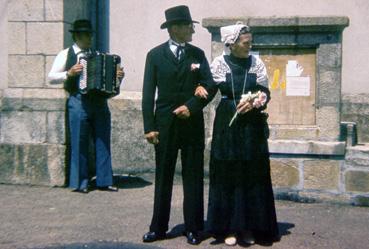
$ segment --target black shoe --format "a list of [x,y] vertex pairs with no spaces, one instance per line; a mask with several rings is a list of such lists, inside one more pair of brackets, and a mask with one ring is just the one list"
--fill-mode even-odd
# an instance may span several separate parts
[[98,187],[98,190],[103,191],[118,192],[118,188],[114,186],[107,186],[105,187]]
[[143,238],[143,242],[147,243],[152,242],[159,240],[163,240],[165,237],[166,236],[165,233],[149,232],[145,234],[144,234]]
[[201,243],[201,242],[200,238],[197,232],[185,232],[185,235],[187,239],[187,243],[191,244],[192,245],[197,245]]
[[80,189],[75,189],[71,192],[74,192],[86,194],[89,192],[88,189],[89,188],[84,188]]

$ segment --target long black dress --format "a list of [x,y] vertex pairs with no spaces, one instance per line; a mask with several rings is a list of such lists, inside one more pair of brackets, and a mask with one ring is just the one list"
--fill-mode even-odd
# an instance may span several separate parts
[[210,162],[210,181],[208,215],[208,226],[210,232],[216,237],[226,236],[231,233],[239,233],[243,231],[253,231],[255,238],[262,240],[276,240],[278,236],[278,231],[272,185],[271,183],[269,153],[267,141],[269,134],[267,122],[267,114],[261,111],[267,106],[258,109],[254,109],[243,115],[239,115],[229,128],[229,123],[236,110],[235,105],[239,102],[242,92],[255,92],[259,90],[265,92],[270,100],[270,93],[268,88],[256,83],[257,74],[248,72],[245,88],[245,71],[250,69],[252,58],[242,59],[225,55],[224,60],[231,70],[233,74],[227,73],[224,81],[216,86],[221,91],[222,98],[216,110],[216,115],[214,123]]

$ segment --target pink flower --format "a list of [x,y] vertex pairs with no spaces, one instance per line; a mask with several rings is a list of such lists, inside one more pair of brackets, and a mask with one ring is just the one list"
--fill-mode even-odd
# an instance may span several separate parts
[[265,104],[267,100],[267,95],[263,92],[258,92],[258,97],[254,99],[253,104],[253,105],[255,108],[259,108]]
[[197,70],[199,70],[200,66],[200,64],[199,63],[195,64],[197,63],[192,63],[191,66],[191,71],[193,72]]

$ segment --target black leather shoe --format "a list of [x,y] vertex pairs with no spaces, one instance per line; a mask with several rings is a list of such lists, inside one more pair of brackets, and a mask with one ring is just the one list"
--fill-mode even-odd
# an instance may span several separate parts
[[200,238],[197,232],[186,232],[185,235],[187,239],[187,243],[191,244],[192,245],[197,245],[201,243],[201,242]]
[[87,188],[82,188],[84,189],[75,189],[71,192],[74,192],[86,194],[89,192]]
[[143,242],[147,243],[152,242],[159,240],[163,240],[165,237],[165,233],[149,232],[145,234],[144,234],[143,238]]
[[118,188],[114,186],[107,186],[105,187],[98,187],[98,190],[103,191],[118,192]]

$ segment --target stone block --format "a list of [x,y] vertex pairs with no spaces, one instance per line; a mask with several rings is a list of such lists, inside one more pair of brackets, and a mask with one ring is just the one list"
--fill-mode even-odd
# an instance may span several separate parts
[[362,206],[369,207],[369,196],[367,195],[357,195],[352,198],[352,201],[351,201],[353,205],[358,206]]
[[48,145],[47,148],[47,161],[48,169],[49,181],[48,185],[55,186],[63,186],[65,182],[65,156],[66,150],[65,146],[59,145]]
[[369,192],[369,172],[367,171],[358,171],[350,170],[345,173],[345,183],[346,191],[353,192]]
[[369,116],[369,101],[365,103],[346,102],[342,102],[342,115],[362,115]]
[[299,174],[299,169],[298,162],[297,160],[283,159],[275,159],[271,158],[271,173],[273,185],[275,187],[290,188],[294,188],[298,187],[300,183]]
[[11,21],[43,21],[44,19],[44,0],[11,0],[13,1],[8,1],[8,20]]
[[296,43],[296,39],[297,39],[295,34],[286,34],[284,33],[272,34],[268,33],[270,34],[258,34],[254,36],[253,37],[253,43],[256,44],[270,44],[272,41],[273,43],[274,44],[292,44]]
[[54,60],[56,56],[46,56],[45,74],[45,86],[49,88],[54,88],[63,89],[63,84],[50,84],[48,77],[48,75],[52,67]]
[[316,65],[320,68],[340,68],[342,65],[342,45],[339,43],[331,43],[327,44],[320,44],[319,48],[317,50],[317,61],[318,65]]
[[2,111],[5,111],[18,110],[22,109],[23,103],[23,92],[24,90],[20,88],[6,88],[8,89],[4,89],[4,91],[2,101]]
[[359,143],[369,142],[369,133],[367,132],[369,129],[369,94],[342,94],[342,98],[341,121],[349,121],[357,123],[357,129],[358,139]]
[[357,167],[362,167],[369,168],[369,145],[358,145],[356,146],[347,148],[345,159],[345,164],[346,166]]
[[319,127],[320,131],[319,136],[321,140],[332,141],[337,141],[339,137],[340,126],[340,115],[338,106],[322,106],[316,110],[316,122]]
[[304,189],[323,190],[332,190],[339,191],[340,174],[340,170],[339,161],[325,160],[305,160],[304,163]]
[[303,127],[299,126],[291,126],[289,127],[285,125],[281,126],[282,125],[270,125],[270,139],[279,140],[277,139],[284,140],[318,140],[319,138],[319,129],[318,127],[310,126]]
[[66,133],[65,135],[66,125],[66,119],[65,117],[66,113],[64,112],[48,112],[47,115],[47,142],[53,144],[65,144],[65,139]]
[[355,122],[356,124],[357,129],[358,143],[368,143],[369,141],[369,133],[367,132],[369,129],[369,120],[368,115],[363,115],[352,113],[342,113],[341,116],[342,121],[344,121]]
[[66,92],[62,89],[29,89],[13,88],[9,88],[4,90],[3,104],[2,110],[5,111],[65,111],[66,99]]
[[309,45],[313,46],[317,44],[334,43],[340,43],[341,39],[341,35],[333,31],[334,32],[320,33],[312,33],[309,27],[304,27],[301,31],[305,30],[307,32],[303,33],[299,33],[296,37],[296,42],[299,44]]
[[65,175],[64,171],[65,167],[65,146],[44,144],[20,144],[16,145],[12,144],[0,144],[0,161],[2,169],[0,172],[0,183],[15,184],[26,184],[50,186],[60,186],[64,185]]
[[8,53],[11,54],[25,54],[26,52],[26,32],[25,28],[26,24],[22,22],[8,22]]
[[65,111],[66,101],[66,92],[62,89],[25,89],[23,99],[23,108],[26,108],[27,110],[42,111]]
[[0,143],[13,143],[17,144],[30,143],[42,143],[46,142],[46,112],[23,112],[11,111],[9,112],[2,112],[0,118]]
[[325,202],[337,204],[349,204],[351,203],[351,199],[349,195],[344,194],[335,192],[321,191],[303,190],[298,192],[299,196],[302,200],[314,200],[309,202]]
[[63,49],[63,38],[64,34],[63,27],[63,22],[49,23],[39,23],[31,23],[27,24],[27,54],[37,54],[54,55]]
[[15,151],[14,148],[15,146],[11,144],[0,144],[0,165],[1,169],[0,174],[0,183],[10,183],[10,179],[12,178],[14,166]]
[[318,100],[321,105],[335,103],[340,103],[341,99],[341,75],[340,70],[333,71],[327,70],[320,70],[319,75],[319,97],[318,95],[319,100]]
[[269,149],[270,153],[283,154],[290,154],[321,155],[338,155],[343,156],[345,152],[345,142],[333,142],[311,141],[289,140],[274,140],[270,139],[268,142],[269,144]]
[[45,13],[46,21],[62,21],[63,19],[63,10],[64,6],[63,5],[64,1],[58,0],[45,0]]
[[47,166],[47,159],[46,146],[40,145],[24,144],[16,145],[15,150],[15,159],[13,173],[11,181],[16,184],[48,185],[47,184],[49,181]]
[[251,27],[255,26],[260,27],[267,27],[274,26],[278,27],[283,26],[289,27],[290,26],[294,26],[298,25],[298,21],[297,17],[279,17],[271,18],[257,17],[253,17],[255,18],[250,18],[248,21],[248,25],[252,26]]
[[42,87],[44,83],[45,74],[44,69],[44,56],[38,55],[10,55],[8,63],[9,68],[8,69],[8,81],[9,87],[25,87],[23,88],[32,87]]
[[[112,115],[112,152],[113,168],[114,168],[127,173],[135,173],[148,171],[152,171],[155,165],[154,160],[154,147],[148,144],[144,138],[140,99],[121,99],[119,97],[110,101],[110,108]],[[124,96],[127,93],[123,93]]]

